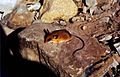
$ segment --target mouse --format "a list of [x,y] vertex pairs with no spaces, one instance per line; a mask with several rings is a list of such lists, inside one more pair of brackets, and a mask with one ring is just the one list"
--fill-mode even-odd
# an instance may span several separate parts
[[51,42],[55,44],[57,43],[61,43],[66,42],[72,39],[72,37],[76,37],[77,38],[81,41],[82,41],[82,47],[79,48],[75,50],[72,54],[74,56],[75,53],[80,50],[83,49],[85,44],[84,43],[83,39],[78,36],[72,34],[68,31],[65,29],[56,30],[51,32],[50,33],[48,29],[46,29],[48,30],[44,29],[45,36],[44,37],[44,43]]

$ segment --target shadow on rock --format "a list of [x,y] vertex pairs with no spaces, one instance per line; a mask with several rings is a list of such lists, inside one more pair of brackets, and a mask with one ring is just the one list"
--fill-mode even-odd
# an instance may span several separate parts
[[[8,36],[6,36],[4,30],[3,31],[1,24],[0,26],[0,34],[1,32],[0,36],[1,35],[0,41],[1,47],[0,45],[1,49],[0,47],[1,51],[1,61],[2,67],[1,67],[2,69],[0,70],[2,75],[0,76],[3,77],[56,77],[55,73],[52,72],[54,71],[52,71],[46,66],[37,62],[31,61],[29,61],[25,59],[23,59],[19,52],[19,40],[17,34],[23,30],[25,28],[21,28],[17,29]],[[10,49],[13,52],[14,56],[10,54]]]

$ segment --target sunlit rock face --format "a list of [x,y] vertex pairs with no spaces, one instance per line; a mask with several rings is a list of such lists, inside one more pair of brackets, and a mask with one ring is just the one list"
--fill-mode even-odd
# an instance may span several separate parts
[[[22,27],[26,27],[30,25],[32,22],[34,18],[34,13],[27,11],[26,6],[25,4],[21,4],[19,8],[18,6],[18,9],[15,10],[17,10],[15,14],[11,13],[13,14],[9,21],[10,22],[9,27],[14,28]],[[12,24],[12,25],[11,26],[11,24]]]
[[22,0],[4,0],[0,1],[0,11],[4,12],[4,15],[2,16],[4,16],[9,13],[12,12],[13,8],[17,5],[16,4],[20,2]]
[[41,11],[39,12],[43,13],[42,18],[41,16],[41,21],[45,23],[51,23],[55,21],[53,20],[57,20],[62,19],[68,21],[69,19],[77,14],[77,7],[73,1],[74,0],[44,0],[46,1],[41,9]]

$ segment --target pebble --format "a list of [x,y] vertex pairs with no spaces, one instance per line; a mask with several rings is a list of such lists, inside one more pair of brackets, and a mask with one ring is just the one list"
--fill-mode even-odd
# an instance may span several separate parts
[[106,35],[105,37],[99,40],[100,41],[107,41],[111,39],[112,37],[112,35]]

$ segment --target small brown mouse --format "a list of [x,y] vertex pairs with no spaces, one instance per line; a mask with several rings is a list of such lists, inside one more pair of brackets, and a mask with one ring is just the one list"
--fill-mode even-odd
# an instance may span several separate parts
[[66,29],[56,30],[52,32],[49,32],[48,28],[47,30],[44,29],[45,34],[44,39],[44,43],[49,42],[55,43],[59,43],[66,42],[72,39],[73,36],[77,38],[81,41],[82,41],[83,44],[81,48],[76,49],[73,53],[73,55],[74,55],[76,51],[83,49],[84,45],[84,41],[79,37],[75,35],[71,34],[70,35],[70,31],[69,33]]

